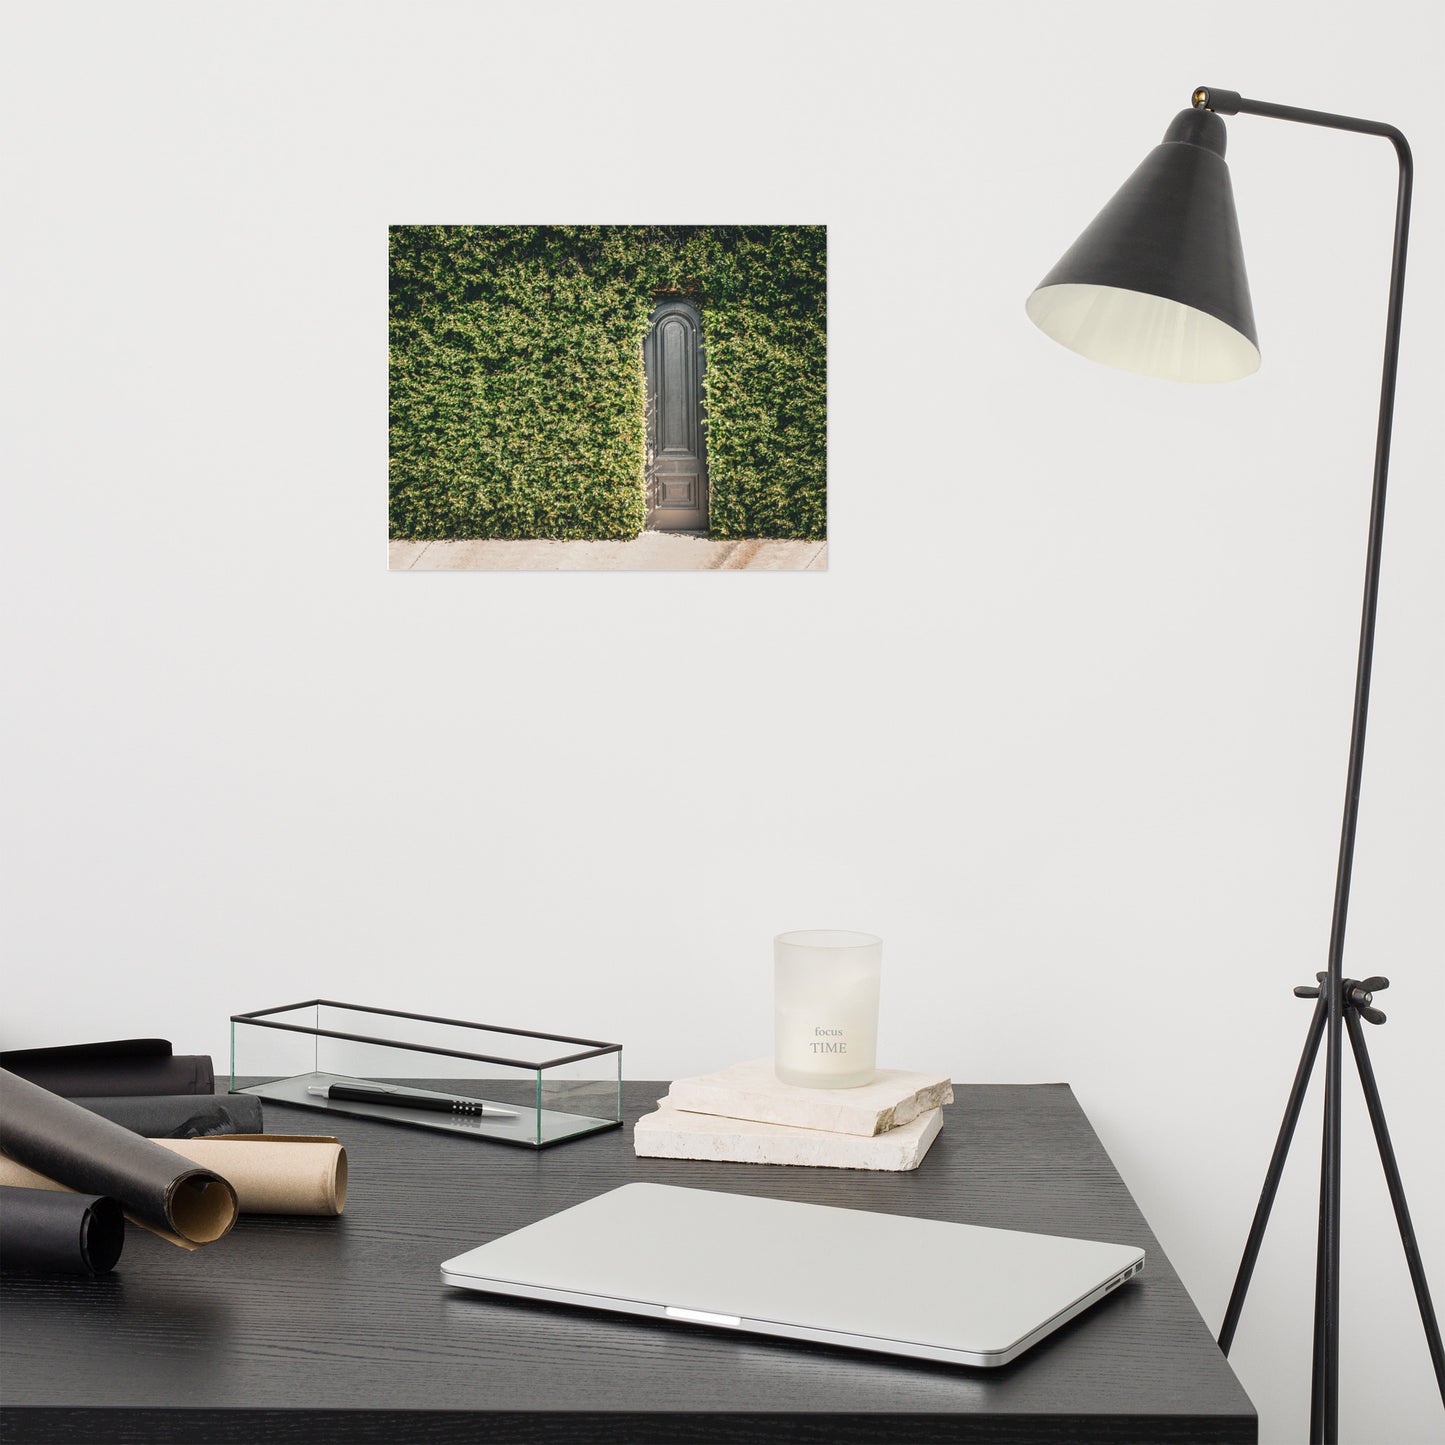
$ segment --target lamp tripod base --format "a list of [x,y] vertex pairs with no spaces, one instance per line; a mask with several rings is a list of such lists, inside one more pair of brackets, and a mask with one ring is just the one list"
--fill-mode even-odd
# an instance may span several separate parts
[[[1388,979],[1376,976],[1365,980],[1342,979],[1341,1014],[1347,1032],[1380,1156],[1441,1397],[1445,1404],[1445,1351],[1364,1034],[1361,1020],[1383,1025],[1386,1016],[1373,1005],[1374,994],[1388,988]],[[1324,1037],[1329,1013],[1328,974],[1318,973],[1316,985],[1295,988],[1295,996],[1317,1000],[1305,1044],[1218,1339],[1222,1352],[1229,1354],[1321,1041]],[[1310,1445],[1334,1445],[1338,1438],[1338,1373],[1326,1368],[1330,1352],[1325,1323],[1330,1309],[1322,1268],[1316,1279]],[[1320,1259],[1323,1266],[1326,1246],[1326,1201],[1339,1187],[1339,1153],[1326,1148],[1321,1166]]]

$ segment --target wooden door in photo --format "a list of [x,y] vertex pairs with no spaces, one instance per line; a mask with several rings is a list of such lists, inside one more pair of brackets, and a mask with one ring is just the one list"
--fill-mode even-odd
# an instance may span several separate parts
[[708,525],[708,492],[703,421],[703,356],[701,315],[694,303],[678,299],[662,302],[652,315],[644,347],[647,406],[647,529],[706,532]]

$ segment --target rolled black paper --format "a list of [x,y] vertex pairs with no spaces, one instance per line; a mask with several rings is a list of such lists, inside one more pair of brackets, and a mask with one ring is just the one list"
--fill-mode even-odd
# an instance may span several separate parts
[[100,1275],[110,1271],[121,1255],[125,1235],[125,1219],[120,1205],[114,1198],[0,1185],[0,1271],[13,1272],[51,1273]]
[[113,1196],[131,1218],[191,1248],[226,1235],[236,1220],[236,1192],[226,1180],[161,1146],[7,1071],[0,1068],[0,1150],[21,1165],[81,1194]]
[[192,1138],[236,1134],[259,1134],[264,1132],[261,1099],[249,1093],[205,1096],[196,1095],[76,1098],[73,1102],[134,1132],[149,1138]]
[[213,1094],[215,1083],[211,1057],[173,1055],[171,1042],[160,1039],[134,1039],[0,1052],[0,1067],[65,1097]]

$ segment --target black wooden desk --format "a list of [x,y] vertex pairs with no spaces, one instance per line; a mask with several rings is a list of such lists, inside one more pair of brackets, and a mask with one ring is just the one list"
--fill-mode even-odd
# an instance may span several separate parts
[[[342,1219],[244,1217],[228,1239],[190,1255],[132,1228],[116,1275],[96,1281],[6,1279],[0,1297],[0,1435],[6,1441],[230,1442],[661,1441],[941,1442],[946,1441],[1256,1441],[1256,1415],[1067,1086],[960,1086],[940,1138],[917,1173],[889,1174],[634,1159],[629,1126],[665,1086],[629,1084],[627,1127],[537,1154],[344,1117],[331,1119],[351,1157],[351,1193]],[[928,1364],[449,1290],[439,1285],[438,1264],[466,1248],[612,1187],[640,1179],[1140,1244],[1149,1252],[1146,1272],[1007,1367],[989,1371]],[[319,1114],[265,1104],[268,1131],[305,1133],[321,1127]]]

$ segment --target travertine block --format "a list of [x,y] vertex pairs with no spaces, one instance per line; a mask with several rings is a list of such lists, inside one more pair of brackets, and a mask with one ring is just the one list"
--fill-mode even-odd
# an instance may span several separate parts
[[657,1111],[640,1119],[634,1129],[635,1154],[648,1157],[896,1171],[916,1169],[942,1126],[942,1110],[937,1108],[885,1133],[867,1137],[693,1113],[672,1107],[670,1099],[663,1099]]
[[717,1072],[676,1081],[670,1087],[668,1099],[677,1108],[697,1113],[846,1134],[868,1136],[891,1130],[953,1100],[951,1082],[947,1076],[896,1070],[881,1070],[872,1084],[850,1089],[830,1090],[799,1087],[780,1082],[774,1074],[771,1059],[744,1062]]

